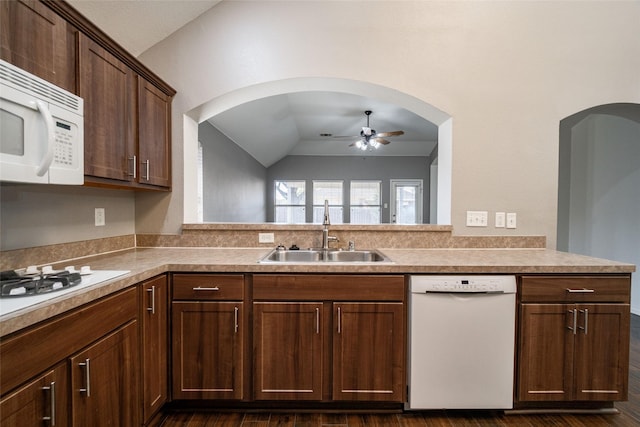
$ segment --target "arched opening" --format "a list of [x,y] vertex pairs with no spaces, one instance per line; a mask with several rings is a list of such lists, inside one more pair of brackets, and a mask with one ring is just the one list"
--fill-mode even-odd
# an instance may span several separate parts
[[[604,258],[640,265],[640,104],[619,103],[599,106],[585,110],[563,119],[560,124],[557,248],[564,251]],[[640,283],[635,276],[632,300],[635,304],[631,310],[640,315]]]
[[[364,96],[401,107],[421,117],[437,126],[438,130],[437,167],[433,181],[437,183],[437,188],[431,189],[436,201],[433,205],[432,223],[451,224],[451,164],[452,146],[451,117],[433,106],[416,98],[389,88],[359,81],[340,79],[314,78],[298,78],[264,83],[240,89],[213,99],[189,112],[188,117],[199,123],[235,107],[257,100],[278,95],[317,91],[318,92],[334,92]],[[189,177],[188,171],[193,169],[194,154],[191,147],[197,147],[197,137],[193,132],[193,126],[185,126],[185,187],[185,222],[189,222],[190,212],[194,212],[198,209],[190,204],[197,199],[189,196],[197,186]]]

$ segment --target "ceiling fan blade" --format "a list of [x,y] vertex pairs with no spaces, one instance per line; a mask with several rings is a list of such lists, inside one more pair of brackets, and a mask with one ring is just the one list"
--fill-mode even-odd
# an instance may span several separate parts
[[403,135],[404,133],[404,131],[394,131],[390,132],[381,132],[376,134],[376,137],[387,137]]
[[360,135],[351,135],[349,136],[332,136],[332,138],[337,139],[355,138],[360,138]]
[[374,140],[380,144],[386,145],[390,143],[391,142],[387,140],[382,138],[376,137],[371,139]]

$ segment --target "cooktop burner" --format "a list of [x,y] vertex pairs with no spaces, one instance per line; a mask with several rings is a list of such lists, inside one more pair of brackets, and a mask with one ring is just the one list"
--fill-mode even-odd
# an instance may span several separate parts
[[0,298],[17,297],[46,293],[74,286],[80,283],[82,279],[80,273],[70,272],[66,271],[29,277],[20,276],[14,271],[2,272],[0,276]]
[[113,279],[130,272],[127,270],[93,270],[87,265],[78,270],[71,266],[67,267],[62,271],[54,271],[51,266],[46,266],[39,269],[31,266],[17,271],[0,272],[0,320],[5,316],[15,312],[33,307],[59,299],[66,295]]

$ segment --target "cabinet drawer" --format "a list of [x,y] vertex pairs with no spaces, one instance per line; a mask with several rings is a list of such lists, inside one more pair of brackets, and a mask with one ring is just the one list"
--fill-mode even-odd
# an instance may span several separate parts
[[393,301],[404,302],[406,293],[404,276],[396,275],[283,275],[260,274],[253,277],[253,295],[255,300],[276,300],[317,301],[321,300]]
[[173,274],[173,300],[242,300],[244,295],[244,275],[234,275],[202,274]]
[[566,276],[559,275],[555,276],[521,276],[519,294],[522,302],[615,302],[630,303],[630,275],[579,276],[573,275]]

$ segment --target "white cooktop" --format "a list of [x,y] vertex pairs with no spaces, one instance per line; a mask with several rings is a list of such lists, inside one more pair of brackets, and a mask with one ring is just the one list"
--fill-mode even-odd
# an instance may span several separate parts
[[54,300],[73,292],[110,280],[128,273],[128,270],[94,270],[89,274],[83,275],[81,283],[74,286],[43,294],[32,295],[28,296],[0,298],[0,319],[7,314],[46,302]]

